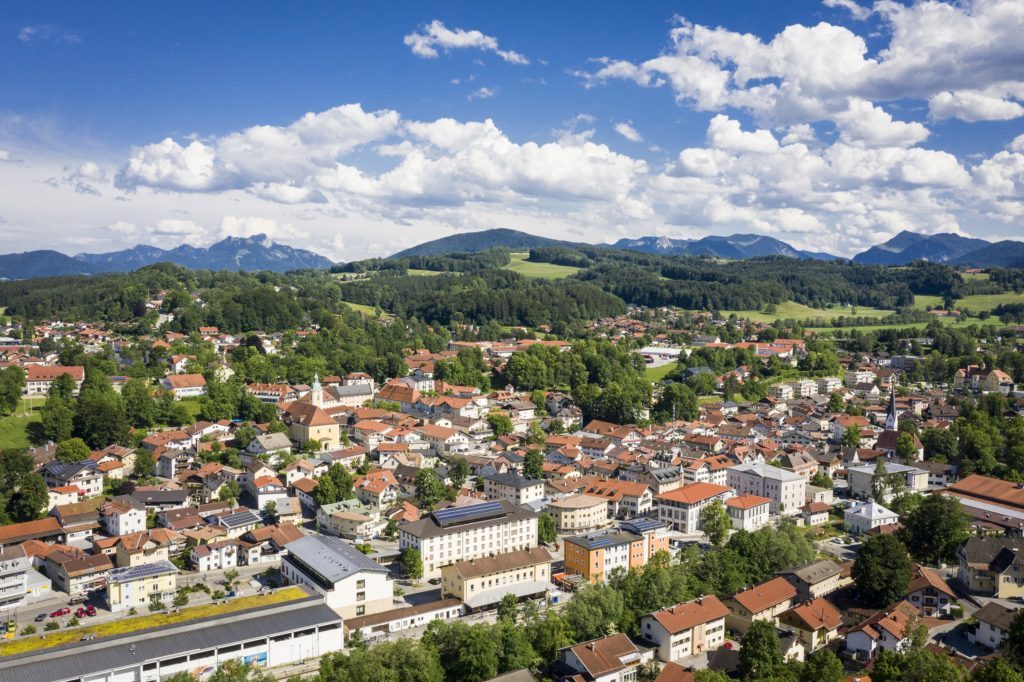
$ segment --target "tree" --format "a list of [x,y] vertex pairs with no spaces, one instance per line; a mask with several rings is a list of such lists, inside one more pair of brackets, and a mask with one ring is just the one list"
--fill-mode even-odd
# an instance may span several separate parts
[[155,424],[158,416],[158,406],[153,397],[148,383],[139,379],[132,379],[125,384],[121,393],[127,419],[133,426],[145,428]]
[[136,452],[133,473],[137,478],[147,478],[153,475],[155,468],[155,459],[152,452],[146,449],[141,449]]
[[529,478],[538,479],[543,479],[543,466],[545,459],[543,454],[540,450],[534,449],[529,449],[524,456],[524,475]]
[[507,593],[502,598],[498,606],[497,613],[499,621],[503,620],[507,620],[513,624],[515,624],[518,611],[518,599],[516,595],[512,593]]
[[49,491],[44,479],[41,475],[33,473],[24,478],[17,490],[10,499],[9,506],[10,513],[15,521],[30,521],[39,518],[47,509],[49,502]]
[[721,547],[728,538],[729,531],[732,526],[731,520],[720,500],[716,499],[703,507],[700,513],[700,522],[706,537],[717,547]]
[[685,384],[676,382],[668,385],[664,388],[660,397],[653,409],[652,416],[655,421],[663,423],[671,419],[690,421],[695,420],[699,415],[699,402],[697,396],[691,388]]
[[890,487],[890,480],[887,468],[883,457],[879,457],[873,472],[871,483],[872,499],[880,503],[884,503]]
[[906,548],[895,535],[880,535],[868,539],[863,545],[852,571],[852,576],[862,599],[872,606],[882,608],[905,596],[912,572],[912,563]]
[[615,632],[622,620],[625,605],[622,593],[606,584],[600,583],[581,588],[573,599],[568,602],[563,611],[565,617],[575,636],[575,641],[583,641],[598,638]]
[[557,538],[556,526],[554,517],[550,514],[546,512],[541,512],[538,517],[538,539],[541,543],[548,544],[555,542]]
[[459,456],[454,456],[451,461],[449,468],[449,476],[452,482],[453,487],[457,490],[461,490],[465,483],[470,473],[470,468],[467,460],[463,457]]
[[835,653],[829,649],[820,649],[809,656],[799,674],[799,682],[843,682],[846,678],[842,663]]
[[498,638],[498,664],[499,672],[503,673],[521,669],[535,667],[539,661],[537,654],[529,638],[527,630],[512,622],[505,621],[500,623],[496,626]]
[[52,442],[58,442],[70,438],[73,432],[74,412],[71,406],[70,401],[52,394],[46,401],[41,411],[41,431],[44,438]]
[[121,398],[111,387],[94,387],[87,390],[84,385],[75,411],[74,434],[82,439],[91,447],[99,449],[111,444],[128,442],[129,425]]
[[932,565],[943,563],[955,563],[957,549],[969,536],[968,519],[958,498],[944,495],[931,495],[924,498],[914,511],[906,516],[901,536],[912,555],[920,562]]
[[495,435],[499,437],[511,434],[514,430],[514,426],[509,416],[500,412],[494,412],[487,415],[487,421]]
[[452,623],[441,621],[433,621],[427,628],[423,635],[423,643],[437,650],[447,678],[451,680],[464,680],[468,682],[483,682],[498,675],[498,642],[492,635],[490,626],[484,624],[471,626],[459,621]]
[[314,499],[318,506],[322,506],[354,498],[354,481],[348,469],[339,462],[331,466],[326,473],[319,478],[313,494]]
[[902,431],[897,435],[896,456],[906,462],[911,463],[917,460],[918,452],[913,433]]
[[817,471],[809,480],[809,484],[814,486],[828,489],[832,489],[834,486],[833,480],[828,475],[821,471]]
[[274,524],[278,522],[279,516],[277,504],[275,500],[269,500],[265,506],[263,512],[265,522],[269,524]]
[[739,654],[739,671],[742,677],[749,679],[764,678],[769,677],[784,663],[778,637],[774,624],[768,621],[759,620],[753,622],[741,640],[741,646]]
[[403,568],[407,576],[414,581],[423,578],[423,565],[421,553],[418,549],[412,548],[406,548],[402,553],[401,559]]
[[1024,609],[1017,611],[1010,623],[1006,636],[1000,648],[1000,652],[1007,658],[1008,662],[1018,668],[1024,668]]
[[253,665],[244,663],[236,660],[229,660],[222,664],[209,679],[209,682],[273,682],[276,678],[271,674],[260,669]]
[[416,474],[415,481],[416,496],[420,507],[431,509],[444,497],[444,487],[436,472],[431,469],[422,469]]
[[218,494],[218,500],[222,502],[229,502],[233,507],[241,493],[240,487],[237,481],[231,480],[225,483],[221,488]]
[[547,435],[543,430],[538,422],[534,421],[529,424],[525,437],[525,442],[530,445],[541,446],[547,441]]
[[844,411],[845,403],[841,394],[837,391],[832,393],[831,392],[826,408],[828,412],[838,413]]
[[405,638],[394,641],[386,641],[372,647],[351,650],[348,655],[340,652],[326,655],[321,659],[319,681],[324,682],[367,682],[371,680],[385,682],[444,682],[444,673],[436,649],[423,643],[419,640]]
[[71,438],[58,443],[55,455],[58,461],[66,463],[74,463],[83,461],[89,458],[91,451],[88,445],[80,438]]
[[975,671],[970,677],[970,682],[1024,682],[1024,676],[1002,658],[994,658],[986,665]]
[[11,366],[0,370],[0,415],[11,415],[18,407],[25,384],[25,374],[23,370],[15,364]]
[[860,447],[861,435],[859,425],[853,424],[844,428],[841,440],[841,445],[848,447]]

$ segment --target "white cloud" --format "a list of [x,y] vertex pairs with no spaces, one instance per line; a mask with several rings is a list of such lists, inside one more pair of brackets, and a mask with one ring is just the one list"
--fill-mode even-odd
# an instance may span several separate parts
[[852,18],[859,21],[866,20],[873,13],[871,9],[858,4],[855,0],[822,0],[824,5],[831,8],[840,8],[849,11]]
[[0,162],[8,162],[12,160],[10,152],[6,150],[0,149]]
[[614,131],[629,141],[638,143],[643,142],[643,137],[633,126],[630,122],[619,122],[614,124]]
[[1024,153],[1024,134],[1020,134],[1007,146],[1010,151],[1020,152]]
[[710,121],[707,132],[707,141],[712,148],[730,151],[765,153],[771,153],[777,151],[779,146],[777,141],[769,130],[757,130],[753,132],[742,131],[739,122],[731,119],[722,114],[718,114]]
[[458,49],[477,49],[497,54],[500,58],[509,63],[522,65],[529,64],[529,60],[521,54],[514,51],[500,49],[497,38],[486,35],[477,30],[451,29],[447,28],[442,21],[436,19],[421,28],[419,32],[414,31],[404,37],[404,44],[410,47],[413,53],[422,58],[431,59],[439,56],[439,49],[446,51]]
[[327,197],[317,189],[297,186],[293,184],[281,183],[256,183],[247,190],[254,195],[267,200],[285,204],[298,204],[309,203],[320,204],[329,202]]
[[487,87],[482,87],[467,95],[468,100],[481,99],[488,99],[492,98],[496,95],[496,91],[494,89]]
[[877,147],[909,147],[925,140],[929,134],[928,128],[917,122],[906,122],[894,120],[890,114],[869,102],[858,99],[852,99],[846,111],[836,114],[834,118],[840,130],[840,139],[850,144]]
[[[671,47],[665,53],[638,63],[601,56],[597,70],[577,73],[588,88],[611,79],[627,80],[644,87],[671,86],[679,103],[710,112],[736,108],[751,112],[761,124],[773,127],[820,121],[840,122],[853,102],[863,102],[876,109],[874,124],[862,128],[847,121],[847,136],[863,130],[866,145],[879,137],[921,138],[925,130],[899,121],[882,122],[879,103],[908,99],[930,101],[933,118],[956,117],[965,120],[1001,120],[1022,115],[1019,101],[1024,95],[1024,3],[1017,0],[968,0],[954,4],[925,0],[908,5],[882,0],[873,5],[888,29],[888,45],[872,55],[864,38],[845,27],[822,22],[812,26],[790,25],[767,41],[754,35],[694,24],[682,19],[670,33]],[[833,0],[825,4],[844,7],[858,16],[869,10],[849,0]]]
[[80,36],[75,32],[63,27],[51,24],[39,24],[37,25],[28,25],[21,28],[18,33],[18,37],[19,41],[25,44],[40,42],[53,42],[74,45],[82,42]]

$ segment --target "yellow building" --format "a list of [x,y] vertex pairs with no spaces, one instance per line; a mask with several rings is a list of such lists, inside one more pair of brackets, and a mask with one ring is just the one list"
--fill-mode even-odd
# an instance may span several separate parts
[[110,572],[107,578],[107,606],[113,612],[127,611],[132,608],[140,609],[149,605],[151,601],[173,598],[176,590],[176,578],[178,570],[169,560],[116,569]]
[[551,556],[542,546],[454,563],[441,567],[442,585],[442,597],[451,596],[461,600],[470,610],[479,610],[499,603],[506,594],[513,594],[520,598],[542,595],[551,587]]
[[544,509],[554,518],[557,533],[580,533],[595,530],[608,523],[607,503],[604,498],[583,494],[578,494],[550,502]]
[[341,433],[340,426],[324,409],[310,402],[294,401],[285,408],[284,417],[289,426],[289,437],[301,447],[311,441],[317,441],[320,445],[320,449],[325,450],[339,449],[341,445]]

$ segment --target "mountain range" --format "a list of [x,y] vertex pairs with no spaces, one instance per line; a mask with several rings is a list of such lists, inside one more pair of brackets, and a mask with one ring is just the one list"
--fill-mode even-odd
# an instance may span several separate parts
[[184,245],[169,249],[140,245],[124,250],[102,253],[82,253],[72,256],[49,250],[0,255],[0,279],[24,279],[34,277],[132,271],[159,262],[168,262],[192,269],[247,271],[268,270],[278,272],[300,269],[328,269],[333,263],[328,259],[313,252],[273,242],[266,235],[260,234],[249,237],[228,237],[208,247]]
[[678,239],[666,237],[658,237],[622,238],[610,246],[615,248],[662,255],[681,255],[708,256],[733,260],[769,256],[783,256],[806,259],[821,259],[832,260],[838,257],[825,253],[799,250],[780,240],[767,236],[752,234],[737,234],[728,236],[708,236],[698,240]]

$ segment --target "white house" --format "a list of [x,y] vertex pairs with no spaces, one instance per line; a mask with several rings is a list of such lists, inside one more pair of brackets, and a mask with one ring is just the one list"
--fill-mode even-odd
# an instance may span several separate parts
[[393,586],[388,569],[375,562],[362,553],[338,538],[316,535],[309,535],[288,543],[288,554],[282,558],[281,575],[285,584],[299,584],[310,588],[324,596],[326,604],[346,619],[388,611],[394,607]]
[[668,662],[717,650],[725,641],[725,620],[730,610],[720,601],[712,595],[673,606],[642,616],[640,622],[640,634],[657,645],[656,656],[660,661]]
[[844,521],[846,526],[852,533],[861,534],[878,527],[898,523],[898,515],[872,500],[865,503],[857,504],[845,510],[844,515]]
[[229,569],[238,565],[239,545],[235,540],[223,540],[217,542],[199,545],[192,548],[190,558],[192,565],[200,572]]
[[800,513],[800,508],[805,504],[806,478],[791,471],[763,463],[748,463],[729,468],[727,472],[727,485],[734,489],[737,495],[754,495],[771,499],[770,510],[772,514],[794,515]]

